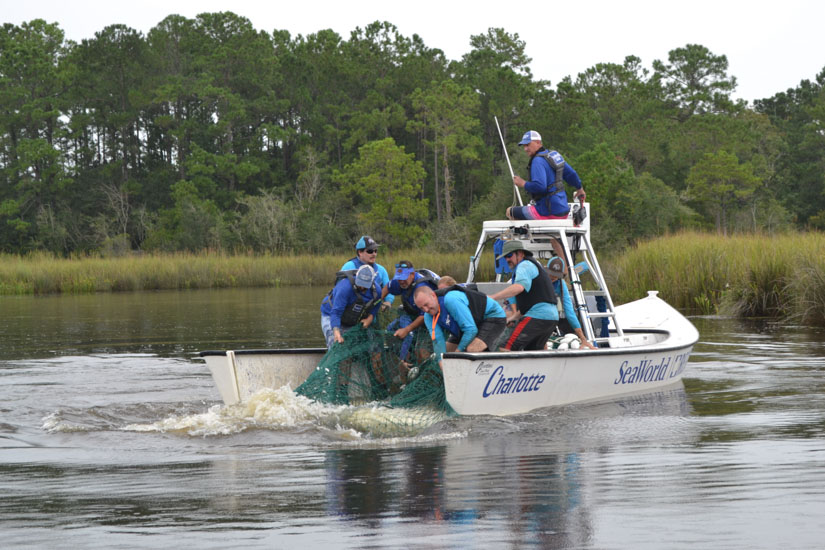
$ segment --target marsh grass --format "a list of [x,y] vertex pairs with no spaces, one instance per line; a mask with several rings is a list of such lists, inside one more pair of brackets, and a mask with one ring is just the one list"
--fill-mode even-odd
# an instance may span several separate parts
[[[713,234],[686,232],[638,244],[616,256],[600,258],[614,301],[619,304],[645,296],[648,290],[658,290],[661,297],[680,310],[693,313],[782,318],[808,324],[825,324],[825,233],[791,233],[783,235],[742,235],[723,237]],[[201,254],[138,255],[114,258],[82,257],[59,259],[39,253],[26,256],[0,255],[0,294],[37,294],[178,289],[265,287],[311,285],[332,286],[336,270],[354,254],[326,256],[302,255],[226,255],[206,252]],[[425,251],[381,251],[377,260],[392,274],[396,262],[405,259],[443,275],[451,275],[459,281],[466,280],[469,252],[440,253]],[[493,278],[492,255],[488,251],[481,260],[479,279]]]
[[687,232],[642,243],[626,251],[619,257],[608,259],[603,267],[615,302],[620,303],[646,295],[646,290],[659,290],[662,298],[681,310],[709,314],[716,313],[747,317],[775,317],[813,324],[825,324],[825,233],[790,233],[782,235],[742,235],[723,237],[713,234]]
[[[271,255],[226,255],[206,252],[201,254],[136,255],[116,258],[82,257],[59,259],[47,254],[37,253],[25,256],[0,255],[0,294],[28,294],[83,293],[117,291],[294,286],[303,285],[332,286],[336,271],[355,254],[328,256],[302,255],[275,256]],[[378,260],[391,275],[396,262],[402,259],[411,260],[416,267],[426,267],[440,274],[451,274],[458,280],[465,280],[469,261],[468,253],[433,253],[425,251],[403,251],[386,254],[382,251]],[[482,270],[481,276],[492,277],[492,260],[484,258],[490,267],[489,272]]]

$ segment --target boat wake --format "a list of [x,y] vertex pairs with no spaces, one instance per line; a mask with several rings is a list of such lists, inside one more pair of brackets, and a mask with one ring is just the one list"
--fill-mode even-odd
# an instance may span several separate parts
[[255,429],[278,430],[290,430],[307,427],[319,427],[332,430],[342,439],[380,438],[416,436],[449,417],[444,412],[426,408],[392,408],[376,403],[353,406],[321,404],[294,393],[288,385],[277,389],[262,389],[243,402],[232,405],[214,405],[205,412],[185,415],[173,415],[153,423],[133,423],[119,428],[126,431],[174,433],[196,437],[229,435]]

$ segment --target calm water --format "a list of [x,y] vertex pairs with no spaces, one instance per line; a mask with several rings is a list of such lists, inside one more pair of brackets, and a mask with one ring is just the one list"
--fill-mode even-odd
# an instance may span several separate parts
[[121,294],[72,297],[0,297],[0,525],[3,547],[28,548],[487,548],[518,547],[603,549],[728,548],[825,548],[825,331],[814,328],[747,323],[727,319],[694,318],[701,335],[682,384],[668,391],[603,404],[550,409],[516,417],[452,419],[410,439],[376,439],[329,423],[326,409],[301,403],[287,391],[272,391],[252,408],[223,408],[204,365],[194,355],[200,349],[321,346],[317,306],[323,289],[272,289]]

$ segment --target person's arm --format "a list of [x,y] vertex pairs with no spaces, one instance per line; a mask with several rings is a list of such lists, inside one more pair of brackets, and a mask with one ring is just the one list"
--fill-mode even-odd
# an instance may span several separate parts
[[572,302],[566,283],[562,280],[557,280],[559,292],[566,320],[574,330],[576,329],[580,329],[581,327],[578,317],[574,308]]
[[410,333],[424,324],[424,319],[423,315],[419,315],[409,324],[405,327],[397,329],[394,333],[394,336],[400,339],[406,338]]
[[369,326],[375,318],[381,308],[382,304],[381,299],[381,292],[375,287],[372,294],[373,298],[371,299],[377,299],[374,305],[370,310],[368,316],[363,320],[365,321],[370,320],[362,324],[365,328]]
[[562,303],[566,318],[571,327],[583,346],[590,349],[596,349],[586,338],[581,327],[578,317],[574,308],[572,302],[566,283],[562,280],[557,281],[561,289],[562,299]]
[[586,197],[581,180],[579,176],[569,163],[565,162],[562,178],[569,185],[576,189],[574,193],[574,199],[581,198],[583,201]]
[[520,319],[523,316],[514,303],[508,302],[504,308],[506,316],[506,323],[509,325]]
[[495,301],[500,301],[505,299],[512,298],[523,292],[529,292],[532,284],[532,280],[538,273],[532,263],[526,261],[522,261],[515,267],[515,278],[512,284],[498,292],[489,296]]
[[396,296],[390,288],[391,279],[390,279],[386,270],[381,264],[375,264],[379,282],[382,288],[382,301],[383,299],[382,309],[387,309],[392,306],[393,303]]
[[345,278],[340,280],[336,285],[333,291],[332,307],[330,315],[330,327],[332,328],[335,341],[342,344],[343,340],[341,325],[341,317],[349,302],[352,291],[349,281]]
[[514,282],[500,291],[489,296],[491,298],[494,300],[499,301],[511,298],[525,291],[524,287],[520,284]]
[[458,324],[462,335],[456,351],[465,351],[467,347],[474,339],[478,333],[478,329],[473,319],[466,296],[459,291],[450,291],[445,297],[444,304],[449,313]]
[[554,181],[549,178],[554,176],[548,164],[544,159],[534,157],[531,167],[530,180],[524,183],[524,189],[531,194],[545,194]]

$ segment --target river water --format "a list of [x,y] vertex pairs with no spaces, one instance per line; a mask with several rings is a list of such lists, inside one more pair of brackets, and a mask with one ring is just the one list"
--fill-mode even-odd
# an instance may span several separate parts
[[321,346],[318,306],[323,289],[293,288],[0,298],[0,524],[3,548],[437,548],[728,549],[825,548],[825,329],[706,317],[692,318],[701,334],[681,384],[666,391],[605,403],[543,410],[520,416],[457,418],[439,424],[412,438],[373,438],[325,421],[326,409],[301,401],[286,390],[270,391],[250,407],[224,408],[197,351],[204,349]]

